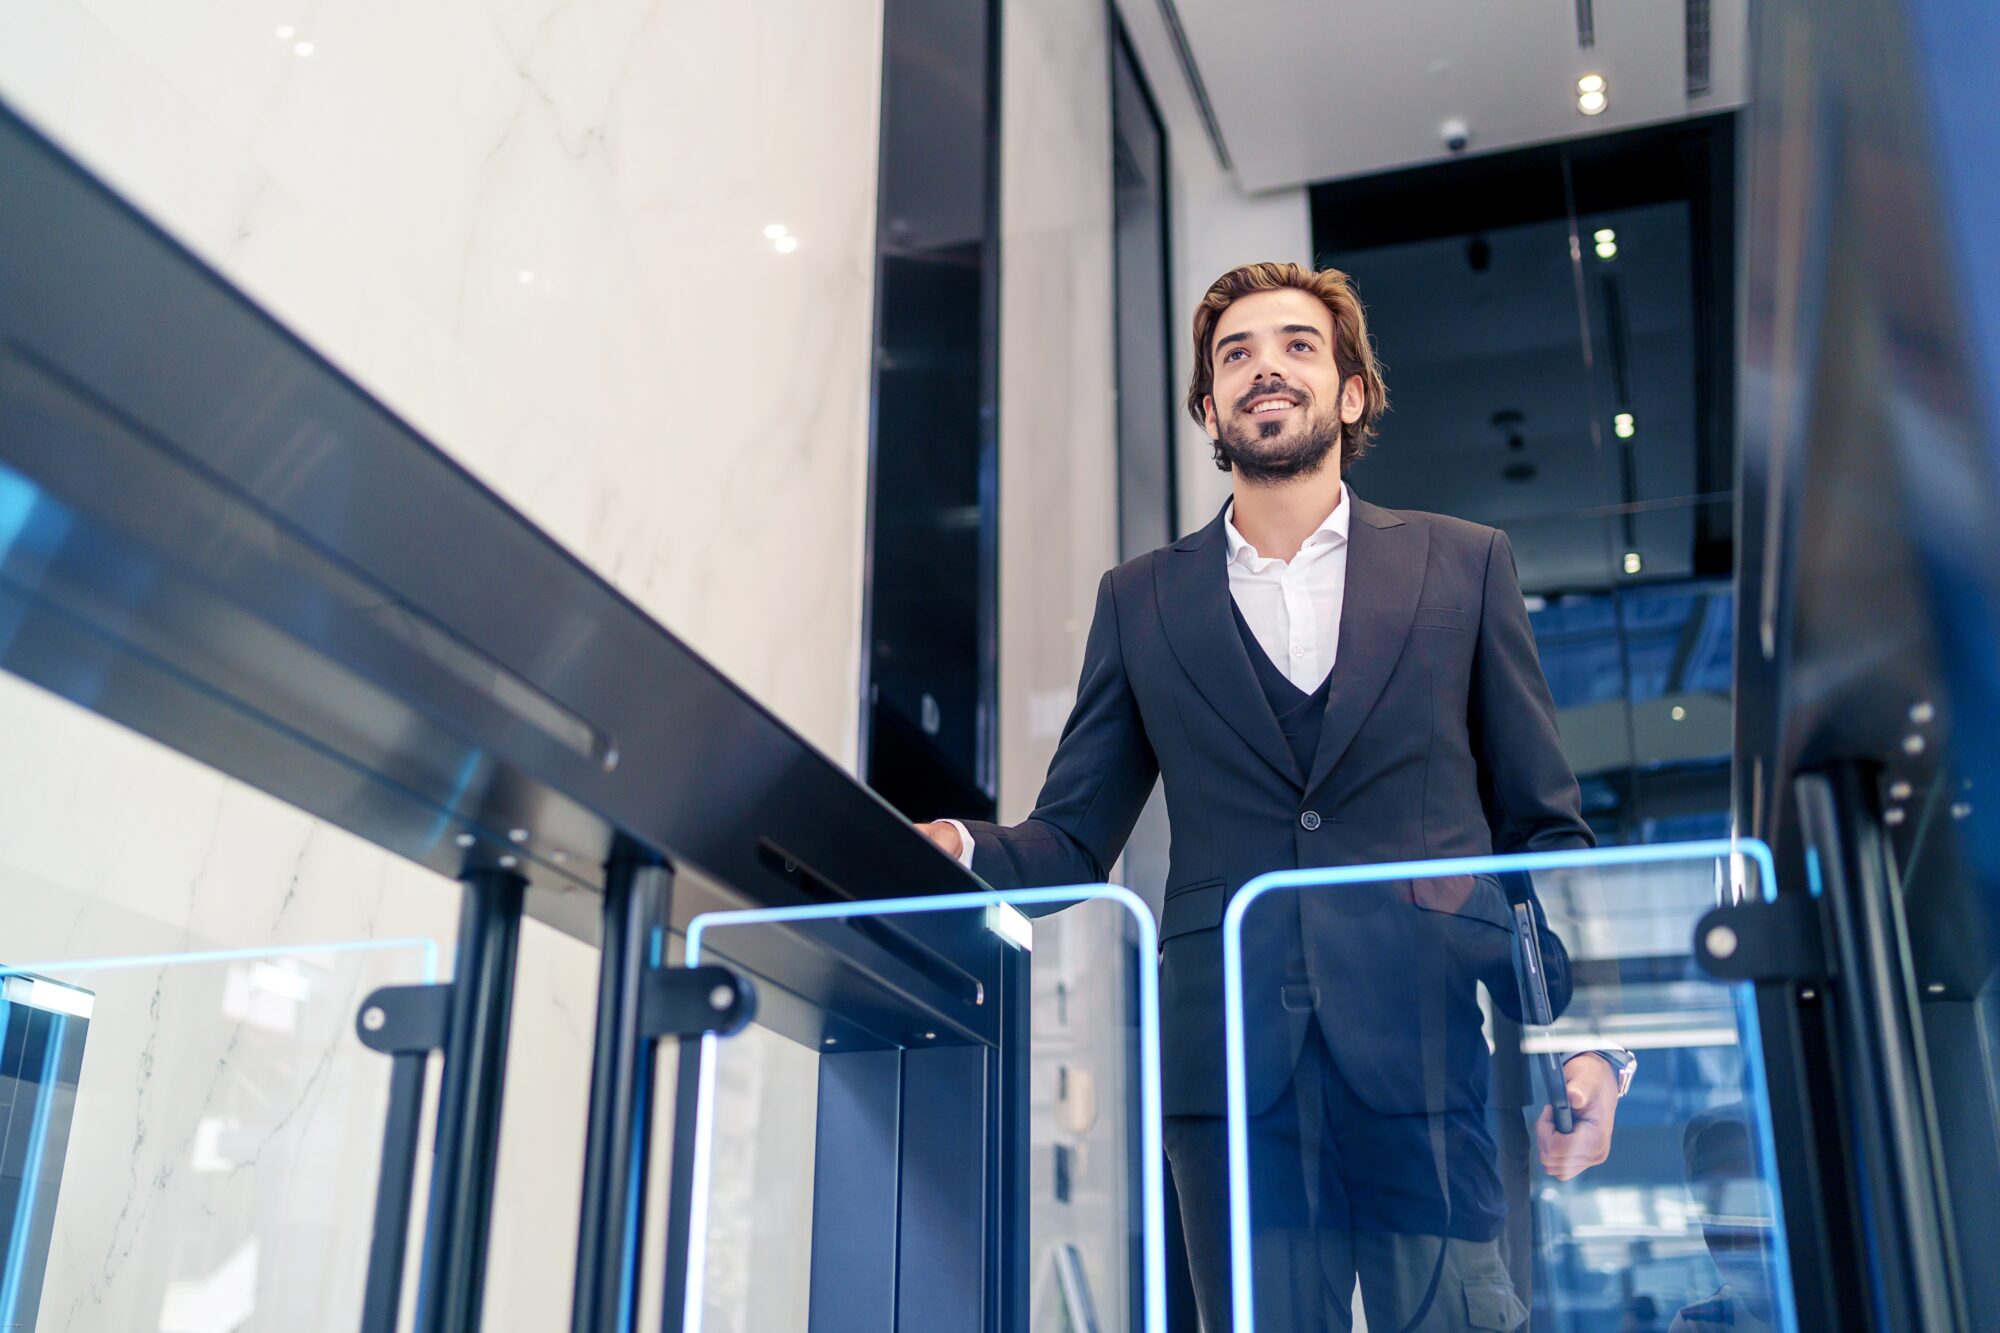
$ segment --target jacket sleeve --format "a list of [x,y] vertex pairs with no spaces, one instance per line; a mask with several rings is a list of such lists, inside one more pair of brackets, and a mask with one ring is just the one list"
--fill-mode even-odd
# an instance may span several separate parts
[[[1469,713],[1471,740],[1479,769],[1481,797],[1496,853],[1586,849],[1595,845],[1593,832],[1582,816],[1578,783],[1562,749],[1554,703],[1539,660],[1511,546],[1506,534],[1496,531],[1489,546]],[[1549,926],[1528,874],[1509,875],[1511,897],[1530,903],[1537,922],[1553,1009],[1560,1015],[1571,999],[1573,980],[1566,948]],[[1505,1009],[1517,1007],[1502,987],[1489,987]]]
[[1481,793],[1496,852],[1548,851],[1594,847],[1594,836],[1581,814],[1578,783],[1562,750],[1553,701],[1539,661],[1511,547],[1505,534],[1496,531],[1489,550],[1470,704],[1470,734],[1480,774]]
[[1157,778],[1158,767],[1125,672],[1112,579],[1108,572],[1100,583],[1076,698],[1033,812],[1021,823],[1009,826],[974,820],[964,820],[973,837],[972,871],[999,889],[1104,882],[1130,835]]

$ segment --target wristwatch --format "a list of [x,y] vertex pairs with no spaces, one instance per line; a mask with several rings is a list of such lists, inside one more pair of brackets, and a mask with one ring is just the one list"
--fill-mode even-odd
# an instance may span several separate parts
[[1594,1050],[1588,1053],[1599,1056],[1611,1065],[1617,1077],[1618,1095],[1621,1099],[1627,1094],[1634,1078],[1638,1064],[1637,1057],[1632,1051],[1620,1048]]

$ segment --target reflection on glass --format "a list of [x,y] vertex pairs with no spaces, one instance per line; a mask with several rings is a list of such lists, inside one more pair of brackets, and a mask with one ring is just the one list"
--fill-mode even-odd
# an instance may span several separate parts
[[695,1190],[684,1328],[690,1333],[757,1333],[806,1327],[825,1309],[894,1311],[901,1327],[981,1327],[981,1299],[997,1299],[1011,1328],[1165,1333],[1155,929],[1144,904],[1120,887],[1088,886],[704,914],[689,925],[688,961],[724,962],[752,976],[760,997],[757,1025],[736,1037],[704,1042],[696,1113]]
[[[1794,1327],[1757,1031],[1744,989],[1710,979],[1692,958],[1693,927],[1706,909],[1771,887],[1770,859],[1761,844],[1714,842],[1290,872],[1261,877],[1239,893],[1225,921],[1235,1302],[1238,1329],[1346,1329],[1357,1301],[1371,1329],[1446,1327],[1627,1330],[1786,1329]],[[1637,1060],[1628,1093],[1618,1096],[1618,1069]]]
[[265,1328],[328,1333],[357,1325],[390,1061],[362,1049],[353,1026],[363,998],[378,986],[433,981],[437,950],[430,940],[369,940],[238,950],[174,950],[0,965],[0,1009],[8,1067],[0,1071],[0,1105],[11,1107],[0,1196],[0,1326],[187,1330]]
[[[1721,836],[1728,832],[1729,764],[1735,718],[1732,678],[1734,595],[1726,582],[1670,581],[1609,591],[1575,591],[1537,596],[1529,611],[1540,659],[1558,709],[1565,753],[1582,786],[1585,811],[1600,844],[1666,842]],[[1527,525],[1514,535],[1525,542],[1539,525]],[[1598,527],[1596,520],[1564,520],[1572,526]]]

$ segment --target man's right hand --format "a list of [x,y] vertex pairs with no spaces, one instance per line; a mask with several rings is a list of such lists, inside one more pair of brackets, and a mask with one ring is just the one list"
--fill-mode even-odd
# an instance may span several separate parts
[[962,841],[957,831],[952,825],[943,822],[917,823],[915,828],[929,838],[949,856],[955,860],[960,857],[962,850]]

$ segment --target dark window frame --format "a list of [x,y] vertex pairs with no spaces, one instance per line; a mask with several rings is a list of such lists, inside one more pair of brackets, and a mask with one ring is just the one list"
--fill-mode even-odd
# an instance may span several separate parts
[[[1174,382],[1174,305],[1171,153],[1166,125],[1142,64],[1114,4],[1107,0],[1108,44],[1108,86],[1111,92],[1114,142],[1117,131],[1117,89],[1121,59],[1151,119],[1159,144],[1159,280],[1161,293],[1161,348],[1165,357],[1163,418],[1168,428],[1157,446],[1164,452],[1165,474],[1164,500],[1167,542],[1180,534],[1177,436],[1172,427],[1179,409]],[[1120,493],[1118,500],[1118,550],[1122,560],[1151,548],[1137,544],[1126,528],[1123,492],[1126,450],[1133,442],[1128,438],[1123,384],[1119,386],[1115,431]],[[1117,241],[1116,185],[1113,181],[1113,299],[1123,290],[1122,254]],[[1113,336],[1113,364],[1117,368],[1117,312],[1114,307]]]

